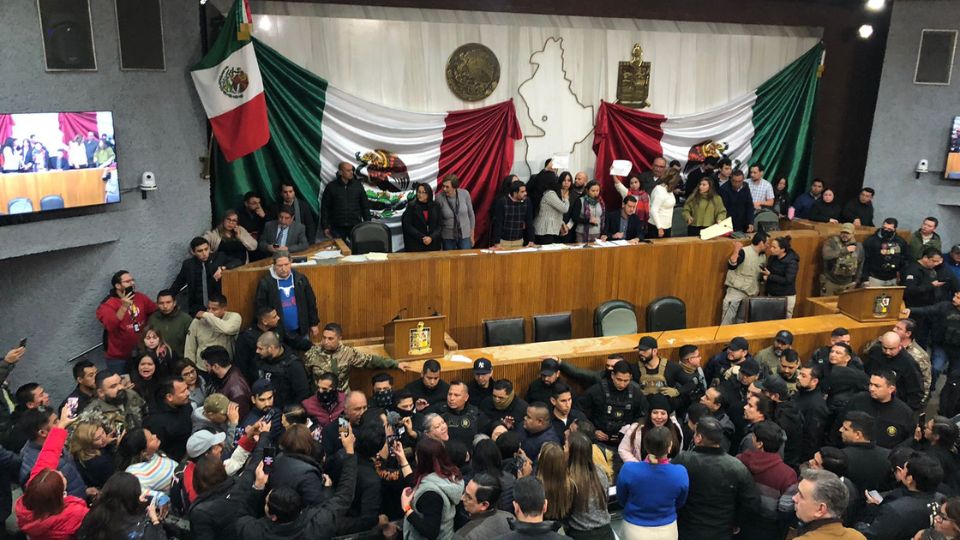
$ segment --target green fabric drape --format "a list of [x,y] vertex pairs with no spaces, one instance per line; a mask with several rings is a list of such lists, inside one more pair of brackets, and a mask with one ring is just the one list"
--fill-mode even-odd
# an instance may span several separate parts
[[[214,212],[218,219],[226,209],[234,208],[241,204],[244,193],[252,190],[262,194],[264,205],[271,206],[277,202],[279,182],[284,179],[292,182],[303,200],[309,204],[315,214],[319,214],[320,169],[320,150],[322,143],[321,125],[325,101],[327,82],[292,62],[270,47],[254,38],[255,50],[261,73],[267,105],[271,137],[266,147],[228,164],[219,149],[214,150]],[[235,21],[229,17],[221,32],[235,32]]]
[[807,189],[811,174],[814,125],[817,92],[820,82],[818,72],[824,48],[821,42],[763,84],[757,90],[757,102],[753,109],[755,133],[751,141],[753,149],[752,162],[765,165],[765,177],[773,184],[783,175],[788,179],[791,196],[795,196]]

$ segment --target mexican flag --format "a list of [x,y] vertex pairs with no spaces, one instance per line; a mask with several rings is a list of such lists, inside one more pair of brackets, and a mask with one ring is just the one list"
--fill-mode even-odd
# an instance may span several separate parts
[[751,92],[717,108],[699,113],[670,117],[603,102],[598,112],[593,147],[597,157],[595,176],[602,182],[606,201],[615,207],[621,205],[608,172],[613,160],[630,160],[635,172],[650,170],[653,159],[661,155],[668,161],[679,160],[685,171],[690,171],[708,156],[727,157],[746,174],[748,165],[759,163],[765,165],[765,177],[772,183],[784,175],[794,195],[803,191],[810,179],[813,126],[817,90],[823,63],[824,49],[822,43],[817,45]]
[[500,184],[512,165],[515,140],[522,137],[512,100],[476,109],[441,112],[414,112],[395,109],[361,99],[335,87],[322,78],[301,67],[258,40],[252,40],[265,90],[271,137],[264,147],[232,162],[225,150],[214,162],[216,213],[237,206],[247,190],[262,193],[267,204],[275,203],[279,180],[292,181],[301,199],[309,203],[314,211],[321,214],[320,200],[327,185],[337,181],[338,164],[345,162],[353,166],[367,197],[373,220],[383,222],[394,231],[393,250],[402,248],[400,229],[402,216],[420,183],[426,183],[436,191],[441,179],[452,173],[459,178],[460,187],[470,193],[476,218],[475,232],[478,240],[488,232],[490,209]]
[[191,75],[213,130],[214,135],[226,159],[231,162],[264,146],[270,137],[263,83],[253,44],[250,38],[251,18],[248,0],[236,0],[217,39],[205,57],[191,69]]

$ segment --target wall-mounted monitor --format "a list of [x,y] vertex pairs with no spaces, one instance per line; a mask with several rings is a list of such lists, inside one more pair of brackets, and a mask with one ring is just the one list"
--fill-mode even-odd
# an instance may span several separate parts
[[956,116],[953,120],[950,132],[950,137],[947,160],[944,173],[945,178],[951,180],[960,180],[960,116]]
[[0,140],[2,147],[0,154],[0,215],[24,214],[115,203],[120,201],[117,154],[112,112],[104,111],[87,112],[15,113],[0,113]]

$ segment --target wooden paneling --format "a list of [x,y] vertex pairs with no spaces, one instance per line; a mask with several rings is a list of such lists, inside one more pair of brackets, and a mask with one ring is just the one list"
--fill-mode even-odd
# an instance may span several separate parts
[[0,174],[0,211],[6,215],[9,201],[16,198],[25,197],[30,199],[35,211],[40,211],[40,200],[47,195],[60,195],[64,200],[65,208],[102,204],[105,199],[105,182],[101,179],[105,169],[78,169],[65,171],[53,171],[34,173],[12,173]]
[[[816,348],[829,343],[830,333],[835,327],[845,327],[851,332],[851,345],[857,350],[893,325],[889,322],[858,322],[844,315],[835,314],[815,317],[798,318],[787,321],[771,321],[719,327],[713,326],[673,331],[600,338],[592,338],[498,347],[477,348],[457,351],[457,355],[472,360],[482,357],[490,359],[494,366],[494,378],[510,378],[522,395],[530,383],[539,376],[539,363],[542,358],[553,356],[580,366],[600,370],[609,354],[623,354],[630,362],[637,362],[637,354],[634,349],[640,337],[648,335],[658,339],[660,356],[676,360],[679,347],[686,344],[696,345],[700,348],[704,364],[734,337],[741,336],[749,339],[751,352],[756,352],[772,344],[774,335],[783,328],[791,330],[795,337],[793,346],[806,363]],[[472,363],[453,361],[451,353],[440,360],[443,378],[448,381],[459,380],[469,381],[472,377]],[[371,390],[371,377],[382,370],[357,369],[351,373],[351,387],[366,392]],[[396,388],[418,378],[422,362],[413,362],[415,372],[392,371]],[[363,351],[384,355],[382,344],[358,346]]]
[[[338,321],[349,339],[382,336],[382,325],[405,307],[407,317],[426,316],[436,310],[447,316],[449,334],[465,349],[482,346],[482,320],[509,317],[526,317],[528,340],[533,338],[529,316],[572,311],[573,338],[592,336],[594,308],[604,301],[620,298],[636,304],[640,328],[645,328],[645,308],[654,298],[676,295],[687,304],[687,327],[701,327],[719,324],[726,262],[733,248],[731,239],[704,241],[694,238],[656,240],[651,244],[601,249],[591,248],[508,254],[482,253],[478,251],[392,254],[387,262],[333,263],[299,266],[295,269],[308,277],[316,293],[321,322]],[[248,322],[252,320],[257,282],[268,271],[262,267],[245,267],[224,273],[223,288],[233,308]],[[792,243],[802,262],[798,278],[798,306],[802,306],[816,279],[815,268],[810,262],[818,260],[821,237],[816,231],[791,231]]]

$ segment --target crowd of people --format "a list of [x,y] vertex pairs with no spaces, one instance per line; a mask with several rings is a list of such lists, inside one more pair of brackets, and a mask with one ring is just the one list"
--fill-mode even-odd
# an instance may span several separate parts
[[54,150],[33,135],[20,139],[9,137],[5,140],[0,148],[0,170],[4,173],[27,172],[41,172],[51,170],[67,170],[85,168],[108,168],[116,162],[115,144],[111,136],[103,134],[98,138],[93,132],[89,132],[84,136],[79,134],[66,143],[58,143]]

